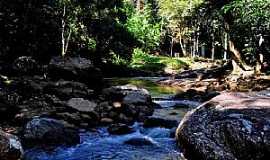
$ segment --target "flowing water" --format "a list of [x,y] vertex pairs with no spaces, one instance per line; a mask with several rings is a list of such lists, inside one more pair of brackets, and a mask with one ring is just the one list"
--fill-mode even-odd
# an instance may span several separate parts
[[[106,128],[97,128],[97,130],[93,132],[81,132],[81,143],[75,146],[69,147],[59,147],[50,151],[38,148],[31,149],[26,151],[26,160],[181,160],[181,152],[177,146],[174,138],[171,138],[172,130],[163,128],[144,128],[141,123],[136,123],[132,126],[135,132],[125,135],[111,135],[108,133]],[[151,93],[154,102],[159,104],[161,107],[154,112],[154,116],[163,117],[167,117],[165,118],[180,121],[186,112],[199,104],[198,102],[183,100],[173,100],[172,96],[180,90],[174,88],[161,86],[156,83],[160,78],[151,77],[149,78],[142,78],[123,78],[107,79],[111,85],[120,85],[131,84],[145,88]],[[130,140],[139,140],[139,144],[126,144]]]

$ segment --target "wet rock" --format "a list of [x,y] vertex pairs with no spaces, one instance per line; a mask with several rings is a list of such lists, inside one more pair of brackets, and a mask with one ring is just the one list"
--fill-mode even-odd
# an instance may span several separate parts
[[94,112],[96,107],[97,107],[97,104],[94,102],[87,100],[86,100],[82,98],[74,98],[70,99],[67,103],[67,105],[73,109],[77,110],[75,111],[84,112]]
[[222,93],[222,94],[193,110],[186,115],[180,124],[177,130],[176,135],[177,140],[186,158],[191,159],[214,159],[218,160],[221,159],[232,160],[236,159],[240,160],[253,159],[267,159],[270,155],[270,123],[269,119],[270,115],[270,100],[269,96],[259,95],[256,93]]
[[132,133],[133,131],[133,129],[127,125],[125,124],[117,123],[119,124],[113,124],[109,126],[108,131],[110,134],[114,134],[119,135]]
[[[150,95],[148,91],[144,89],[136,87],[137,86],[131,85],[125,85],[123,86],[115,86],[108,88],[104,89],[102,92],[106,99],[108,99],[112,101],[116,101],[121,102],[124,98],[126,96],[129,94],[133,94],[129,96],[129,97],[133,96],[133,98],[135,94],[138,94],[141,98],[149,100],[152,98],[149,99]],[[141,95],[143,95],[147,98],[145,98]],[[131,98],[127,99],[128,100]]]
[[103,103],[100,104],[98,108],[100,114],[102,118],[110,118],[117,122],[126,123],[130,124],[131,123],[137,120],[138,121],[143,121],[147,116],[151,116],[153,113],[155,105],[154,104],[148,91],[144,89],[142,89],[132,85],[126,85],[124,86],[114,86],[103,90],[103,93],[102,91],[104,97],[107,102]]
[[175,138],[175,134],[176,134],[177,127],[173,127],[175,128],[171,128],[170,131],[170,138]]
[[19,110],[16,114],[15,118],[16,122],[21,124],[23,125],[34,117],[39,116],[48,116],[57,111],[58,109],[58,107],[52,103],[48,102],[51,101],[47,99],[46,95],[41,95],[39,96],[32,97],[28,99],[27,99],[20,103],[17,107]]
[[203,91],[193,88],[191,89],[189,89],[184,92],[180,93],[176,95],[175,95],[174,99],[185,99],[192,100],[196,101],[203,102],[207,101],[216,96],[220,94],[218,92],[214,92],[213,90],[213,92]]
[[113,119],[109,118],[103,118],[100,120],[101,124],[106,124],[104,125],[108,124],[111,124],[115,121]]
[[62,122],[54,119],[44,118],[34,118],[32,121],[28,122],[24,130],[23,138],[24,140],[24,144],[27,145],[31,146],[36,145],[60,145],[64,144],[71,145],[75,144],[80,143],[80,138],[79,133],[75,130],[67,126]]
[[127,94],[123,99],[123,103],[126,104],[146,104],[151,103],[151,98],[149,94],[146,94],[142,92],[139,92],[135,91],[137,92],[132,92]]
[[100,70],[94,67],[90,60],[86,59],[87,58],[75,57],[64,57],[66,58],[59,57],[56,57],[52,58],[48,67],[49,69],[49,76],[55,79],[57,79],[72,80],[81,82],[87,84],[90,88],[95,89],[99,89],[102,85],[102,75]]
[[126,144],[137,146],[151,146],[155,144],[148,138],[144,137],[133,137],[124,142]]
[[18,58],[13,62],[12,67],[12,68],[16,75],[33,75],[38,73],[38,66],[37,62],[31,57],[23,56]]
[[148,117],[144,122],[144,127],[159,127],[168,128],[170,129],[174,127],[177,127],[178,123],[176,120],[164,119],[165,118],[155,117]]
[[23,154],[23,150],[20,142],[18,138],[18,137],[15,136],[4,132],[0,130],[0,159],[3,160],[18,160],[22,158]]

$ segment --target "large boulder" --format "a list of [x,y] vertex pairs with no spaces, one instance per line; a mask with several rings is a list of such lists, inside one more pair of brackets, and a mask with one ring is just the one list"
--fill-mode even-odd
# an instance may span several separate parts
[[193,160],[201,159],[228,160],[267,159],[270,157],[270,99],[269,94],[251,93],[222,93],[222,94],[205,103],[187,114],[182,121],[177,129],[176,136],[178,142],[186,158]]
[[102,118],[110,118],[117,122],[125,123],[138,120],[143,121],[147,116],[151,116],[153,114],[154,108],[154,104],[148,91],[144,89],[131,85],[125,85],[123,86],[114,86],[103,90],[103,94],[104,98],[107,102],[106,103],[102,103],[98,106],[98,110],[101,115]]
[[41,145],[63,145],[61,144],[71,145],[75,144],[80,143],[80,138],[79,134],[75,129],[71,128],[64,123],[60,121],[54,119],[44,118],[34,118],[32,121],[28,122],[24,130],[23,136],[24,142],[24,144],[28,146]]
[[93,65],[90,60],[86,59],[87,58],[75,57],[53,57],[50,62],[48,67],[49,75],[52,78],[57,79],[72,80],[82,82],[86,84],[91,88],[96,89],[100,89],[102,85],[102,75],[100,70],[93,66]]
[[15,136],[4,132],[1,129],[0,132],[0,159],[3,160],[18,160],[22,158],[23,154],[23,150],[20,142],[18,138],[18,137]]

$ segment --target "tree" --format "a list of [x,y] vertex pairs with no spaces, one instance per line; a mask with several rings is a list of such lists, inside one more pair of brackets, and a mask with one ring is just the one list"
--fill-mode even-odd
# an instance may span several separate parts
[[[173,1],[169,0],[158,0],[159,10],[159,14],[168,25],[166,25],[171,37],[171,53],[172,55],[173,46],[176,41],[180,44],[183,55],[186,56],[187,54],[187,49],[186,47],[188,39],[190,39],[192,33],[197,31],[198,27],[194,25],[189,24],[187,20],[191,15],[192,17],[195,8],[202,3],[202,0],[177,0]],[[198,40],[197,34],[193,34],[195,35],[193,40],[197,39]]]

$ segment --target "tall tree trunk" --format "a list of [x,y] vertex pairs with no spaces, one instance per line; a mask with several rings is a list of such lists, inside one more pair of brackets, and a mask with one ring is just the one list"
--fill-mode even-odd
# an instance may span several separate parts
[[212,42],[211,51],[211,59],[214,60],[215,58],[215,37],[213,32],[211,35],[212,40],[211,44]]
[[203,44],[201,47],[201,56],[204,57],[205,57],[205,46]]
[[62,26],[61,27],[61,54],[64,58],[65,52],[65,34],[64,36],[65,32],[65,24],[66,26],[65,21],[66,8],[64,5],[63,10],[63,12],[61,22]]
[[69,31],[68,36],[65,43],[65,53],[66,55],[69,44],[70,39],[72,32],[72,30],[70,28]]
[[229,33],[225,32],[224,37],[224,52],[223,59],[226,60],[228,59],[228,52],[227,54],[228,48],[228,34]]
[[186,50],[183,44],[183,43],[182,39],[183,41],[181,34],[179,40],[180,38],[180,46],[184,57],[188,56],[186,54]]
[[233,60],[235,60],[238,65],[239,63],[239,65],[244,71],[248,71],[252,69],[251,67],[246,64],[242,58],[241,54],[240,53],[235,47],[235,46],[232,40],[229,40],[229,50],[232,55]]
[[173,57],[173,52],[174,40],[172,36],[171,42],[170,53],[171,57]]

